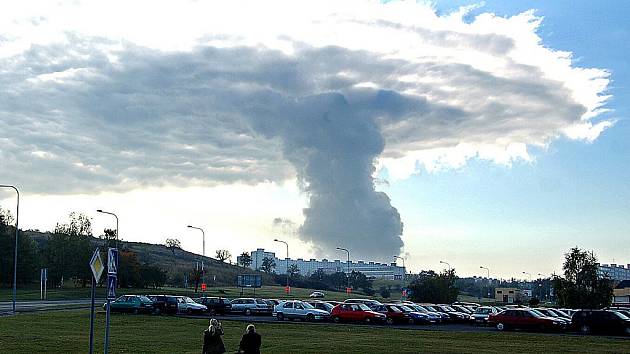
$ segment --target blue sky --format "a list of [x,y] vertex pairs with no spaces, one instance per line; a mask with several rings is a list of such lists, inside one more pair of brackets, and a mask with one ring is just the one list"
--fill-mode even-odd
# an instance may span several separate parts
[[[457,240],[451,247],[472,247],[470,243],[479,243],[496,251],[488,253],[488,260],[478,259],[478,263],[496,263],[489,266],[504,276],[521,276],[516,268],[509,266],[510,272],[505,272],[505,261],[494,257],[495,252],[532,254],[532,263],[521,261],[523,270],[535,273],[550,273],[561,269],[562,253],[574,246],[595,250],[602,263],[630,263],[630,137],[630,68],[627,64],[627,56],[630,50],[629,2],[551,1],[487,1],[469,16],[488,11],[507,17],[532,8],[545,18],[539,32],[544,44],[555,49],[571,51],[580,66],[604,68],[612,72],[612,83],[608,91],[613,97],[606,106],[613,111],[604,116],[614,117],[618,122],[592,143],[561,139],[553,142],[547,150],[534,150],[535,161],[515,163],[511,168],[478,161],[471,161],[460,169],[418,174],[405,181],[395,183],[387,189],[396,205],[406,211],[406,224],[419,228],[440,225],[469,230],[469,237]],[[440,257],[452,257],[451,264],[463,262],[467,273],[475,273],[471,259],[457,252],[447,252]],[[450,8],[472,3],[463,1],[437,2],[437,8],[448,12]]]

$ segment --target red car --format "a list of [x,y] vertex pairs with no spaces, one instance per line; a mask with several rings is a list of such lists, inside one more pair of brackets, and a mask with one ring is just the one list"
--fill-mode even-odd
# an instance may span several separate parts
[[399,323],[410,324],[414,324],[414,320],[410,316],[410,315],[406,313],[399,308],[394,304],[386,304],[373,307],[376,312],[382,313],[386,315],[386,320],[387,324]]
[[530,329],[548,331],[553,331],[560,330],[564,327],[564,322],[548,317],[542,316],[530,309],[524,308],[522,309],[516,308],[514,309],[508,309],[496,314],[490,314],[488,320],[488,324],[495,327],[500,331],[517,328],[522,329]]
[[355,303],[348,304],[344,303],[336,306],[332,309],[331,314],[333,321],[337,323],[342,321],[357,322],[363,322],[367,324],[375,322],[382,322],[386,321],[386,317],[384,314],[373,311],[366,305]]

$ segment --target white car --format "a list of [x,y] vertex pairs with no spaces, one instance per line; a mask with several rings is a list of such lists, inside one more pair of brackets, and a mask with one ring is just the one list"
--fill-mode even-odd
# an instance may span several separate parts
[[207,306],[197,303],[189,297],[183,296],[179,296],[181,297],[177,297],[178,312],[190,314],[195,313],[201,313],[207,311]]
[[308,296],[311,298],[321,298],[325,297],[325,293],[324,293],[320,291],[314,291]]
[[288,300],[290,301],[285,301],[275,306],[273,316],[277,318],[277,320],[292,319],[299,319],[309,321],[321,321],[328,320],[330,317],[329,313],[323,310],[317,309],[311,305],[302,301],[296,300]]

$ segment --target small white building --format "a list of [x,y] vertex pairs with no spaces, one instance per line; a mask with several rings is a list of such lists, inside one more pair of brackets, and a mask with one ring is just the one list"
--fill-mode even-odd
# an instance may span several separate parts
[[[360,272],[364,274],[368,277],[376,278],[399,279],[403,279],[404,275],[406,271],[404,267],[398,266],[394,263],[364,262],[365,261],[351,262],[336,260],[330,261],[326,259],[319,260],[313,259],[306,260],[299,258],[297,259],[288,259],[288,266],[297,265],[301,275],[307,276],[315,272],[320,269],[329,274],[337,272],[344,272],[346,273],[354,271]],[[266,252],[264,249],[260,248],[250,252],[251,261],[250,268],[256,270],[260,270],[264,258],[268,257],[273,259],[276,265],[274,270],[278,274],[283,274],[287,272],[287,258],[281,259],[277,258],[273,252]],[[237,262],[241,265],[241,257],[237,256]]]

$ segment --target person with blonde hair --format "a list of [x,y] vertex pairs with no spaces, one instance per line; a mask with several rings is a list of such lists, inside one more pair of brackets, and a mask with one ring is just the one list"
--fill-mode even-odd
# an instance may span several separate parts
[[224,344],[222,340],[223,330],[221,323],[213,317],[210,321],[209,327],[204,331],[203,354],[222,354],[226,352]]
[[239,345],[239,353],[244,354],[260,354],[261,340],[261,336],[257,333],[254,324],[249,324],[246,328],[245,334],[243,335]]

